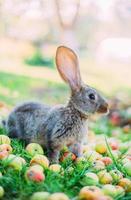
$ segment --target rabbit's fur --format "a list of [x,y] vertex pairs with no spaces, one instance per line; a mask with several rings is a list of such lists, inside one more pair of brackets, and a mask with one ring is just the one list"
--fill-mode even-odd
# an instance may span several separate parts
[[80,74],[79,69],[78,59],[75,53],[70,49],[61,45],[57,50],[56,55],[56,65],[59,72],[64,81],[68,83],[71,89],[71,96],[69,101],[67,105],[50,107],[46,105],[33,102],[25,103],[17,107],[11,112],[9,116],[6,124],[10,137],[13,137],[21,139],[27,142],[27,143],[36,142],[42,145],[47,148],[48,152],[48,156],[51,162],[58,162],[59,157],[59,153],[63,146],[66,145],[70,147],[73,153],[74,153],[79,157],[82,153],[81,149],[83,141],[87,134],[87,121],[89,114],[97,112],[106,113],[108,109],[108,105],[103,97],[94,89],[82,83]]

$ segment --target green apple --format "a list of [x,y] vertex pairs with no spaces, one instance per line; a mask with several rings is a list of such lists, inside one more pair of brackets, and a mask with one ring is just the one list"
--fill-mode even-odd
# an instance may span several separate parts
[[114,185],[108,184],[107,184],[103,186],[102,190],[105,195],[108,195],[114,198],[116,197],[117,193],[117,191]]
[[0,144],[10,144],[11,142],[10,138],[8,136],[4,135],[0,135]]
[[118,170],[112,170],[109,172],[113,179],[113,181],[118,182],[122,177],[123,179],[123,177],[122,173]]
[[131,177],[131,161],[129,161],[125,163],[123,167],[124,167],[125,170],[129,177],[130,175]]
[[85,186],[87,185],[91,186],[89,185],[97,185],[99,183],[99,179],[97,175],[96,174],[91,172],[87,172],[87,174],[86,172],[84,176],[80,181],[81,185]]
[[61,170],[62,172],[62,168],[60,164],[53,164],[49,166],[49,168],[51,171],[58,172],[58,174]]
[[44,153],[43,149],[39,144],[35,143],[31,143],[26,146],[26,150],[30,156],[34,156],[38,154],[39,154],[43,155]]
[[102,156],[97,152],[93,150],[91,151],[87,151],[89,152],[84,153],[84,157],[90,162],[92,163],[96,161],[97,160],[99,160]]
[[31,165],[38,164],[45,168],[48,168],[49,164],[49,161],[47,157],[46,156],[37,154],[38,155],[36,155],[32,158],[30,163]]
[[25,159],[19,156],[17,156],[10,154],[12,155],[9,155],[7,159],[9,163],[8,162],[8,166],[13,168],[14,169],[18,171],[22,170],[22,168],[26,163],[26,161],[24,160]]
[[121,196],[121,199],[124,195],[125,197],[125,192],[123,188],[124,187],[122,187],[118,185],[116,187],[115,185],[116,191],[116,197],[117,195],[120,199]]
[[106,170],[103,170],[97,173],[97,174],[99,178],[99,182],[102,184],[108,184],[112,183],[113,180],[111,174],[110,176],[110,172],[109,174]]
[[50,194],[47,192],[36,192],[31,196],[30,200],[47,200]]
[[1,199],[4,195],[4,190],[2,186],[0,186],[0,197]]
[[69,200],[69,199],[67,195],[63,193],[55,193],[51,195],[50,195],[48,199],[49,200]]

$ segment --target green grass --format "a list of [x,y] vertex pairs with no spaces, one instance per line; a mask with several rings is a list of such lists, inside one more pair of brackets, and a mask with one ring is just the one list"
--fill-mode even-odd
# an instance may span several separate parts
[[41,79],[37,79],[31,78],[24,76],[14,75],[0,72],[0,101],[2,101],[6,103],[11,106],[16,104],[17,103],[28,100],[39,100],[49,104],[53,104],[66,102],[67,97],[69,93],[68,89],[64,84],[60,84],[49,81],[46,81]]
[[[48,169],[44,169],[45,177],[46,177],[44,182],[39,183],[35,183],[26,181],[25,176],[25,172],[29,166],[29,161],[30,163],[31,158],[27,153],[25,150],[25,144],[20,141],[16,139],[12,139],[11,144],[13,148],[13,154],[23,157],[26,160],[27,164],[20,172],[18,172],[8,167],[8,163],[1,161],[0,164],[0,171],[2,172],[3,176],[0,180],[0,185],[4,187],[5,193],[3,200],[25,200],[29,198],[34,192],[41,191],[47,191],[51,193],[58,192],[63,192],[68,195],[70,199],[74,199],[78,194],[83,185],[81,182],[81,180],[86,172],[90,172],[94,170],[92,169],[92,165],[93,164],[88,161],[82,161],[78,164],[77,164],[73,162],[69,159],[61,163],[61,164],[64,169],[64,174],[52,172]],[[110,167],[107,167],[107,171],[109,171],[113,169],[117,169],[123,173],[125,177],[130,178],[127,174],[123,169],[121,162],[115,159],[109,146],[107,141],[107,144],[110,154],[111,159],[112,157],[113,163]],[[124,197],[116,197],[115,200],[128,200],[131,198],[131,194],[129,193]],[[5,134],[5,132],[1,127],[0,132],[0,134]],[[73,167],[73,171],[69,173],[69,167]],[[103,186],[100,184],[97,185],[101,188]],[[130,138],[130,133],[128,136],[128,141]]]

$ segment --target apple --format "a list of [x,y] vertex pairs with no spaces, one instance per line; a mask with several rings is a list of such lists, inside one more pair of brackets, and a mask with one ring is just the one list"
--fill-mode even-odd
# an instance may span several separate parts
[[71,152],[67,152],[69,151],[65,152],[64,152],[62,156],[61,155],[60,160],[61,162],[65,161],[65,160],[70,158],[72,161],[76,160],[76,155]]
[[107,166],[113,163],[111,158],[109,157],[103,157],[102,156],[101,161]]
[[113,112],[110,119],[111,124],[115,126],[119,125],[121,121],[121,118],[118,112]]
[[1,144],[0,147],[0,159],[3,159],[7,157],[12,151],[12,147],[8,144]]
[[97,173],[97,174],[99,178],[99,182],[102,184],[108,184],[112,183],[113,180],[111,174],[110,176],[110,172],[109,174],[106,170],[103,170]]
[[31,171],[32,170],[39,171],[43,172],[44,170],[42,166],[37,164],[35,165],[30,166]]
[[131,180],[127,178],[124,178],[120,179],[120,180],[118,184],[119,186],[123,187],[126,192],[131,192]]
[[63,193],[55,193],[51,195],[50,195],[48,199],[49,200],[69,200],[69,199],[67,195]]
[[103,194],[100,188],[99,188],[95,186],[86,186],[84,187],[80,190],[80,191],[78,199],[83,200],[93,200],[98,199],[96,198],[103,195]]
[[39,154],[43,155],[44,153],[43,149],[39,144],[35,143],[31,143],[27,145],[26,148],[27,153],[31,156],[36,156],[34,155]]
[[118,198],[125,196],[125,192],[123,188],[124,187],[122,187],[118,185],[115,186],[116,190],[116,196],[120,197]]
[[36,192],[31,196],[30,200],[47,200],[48,199],[50,194],[47,192]]
[[97,171],[105,169],[105,165],[102,161],[98,160],[94,162],[93,165],[93,169],[95,169]]
[[108,141],[109,144],[112,150],[118,150],[119,149],[119,145],[118,141],[117,141],[113,138],[114,139],[110,138]]
[[123,177],[122,173],[118,170],[112,170],[109,172],[113,179],[113,181],[118,182],[122,177],[123,179]]
[[125,163],[124,166],[123,166],[128,176],[131,176],[131,161],[129,161]]
[[12,154],[11,155],[10,154],[7,158],[8,163],[9,161],[8,166],[13,168],[14,169],[18,171],[22,170],[22,168],[26,163],[26,161],[24,160],[25,159],[19,156],[16,156]]
[[49,169],[52,171],[60,173],[58,172],[62,171],[62,169],[61,165],[57,164],[53,164],[49,166]]
[[34,166],[36,167],[33,166],[32,168],[32,166],[26,171],[25,176],[26,180],[28,180],[36,182],[40,182],[45,180],[45,176],[43,172],[40,168],[41,167],[36,166],[38,167]]
[[0,198],[2,198],[3,197],[5,192],[4,191],[3,187],[1,185],[0,187]]
[[49,161],[47,157],[46,156],[37,154],[38,155],[36,155],[32,158],[30,163],[31,165],[38,164],[45,168],[48,168],[49,164]]
[[95,148],[96,152],[101,153],[99,154],[103,154],[107,152],[107,146],[105,142],[103,141],[100,142],[100,141],[96,143]]
[[127,151],[129,147],[129,143],[127,142],[122,142],[124,143],[120,143],[119,148],[119,150],[123,153]]
[[83,156],[87,159],[85,160],[87,160],[92,163],[97,160],[101,159],[102,157],[99,153],[93,150],[89,151],[85,153],[84,154]]
[[11,141],[9,137],[5,135],[0,135],[0,144],[9,144],[10,146]]
[[104,194],[112,197],[115,198],[117,194],[117,191],[114,185],[108,184],[107,184],[103,186],[102,190]]
[[97,197],[93,200],[113,200],[110,196],[102,195]]
[[99,180],[98,176],[94,173],[90,172],[86,172],[88,173],[85,173],[84,177],[80,180],[80,183],[84,186],[93,185],[97,185],[99,181]]
[[[111,153],[108,151],[108,156],[110,156],[110,158],[113,154],[114,159],[117,160],[120,158],[121,152],[118,150],[112,150]],[[111,154],[112,152],[112,155]]]

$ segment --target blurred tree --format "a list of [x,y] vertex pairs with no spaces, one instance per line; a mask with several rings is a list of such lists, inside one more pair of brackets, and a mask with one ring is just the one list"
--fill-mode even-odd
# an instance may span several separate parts
[[68,1],[64,0],[58,1],[60,0],[55,0],[56,10],[57,15],[59,23],[61,30],[61,37],[60,41],[62,45],[63,44],[69,46],[75,50],[78,51],[78,45],[76,37],[75,31],[74,31],[77,20],[79,14],[80,4],[80,0],[74,0]]

